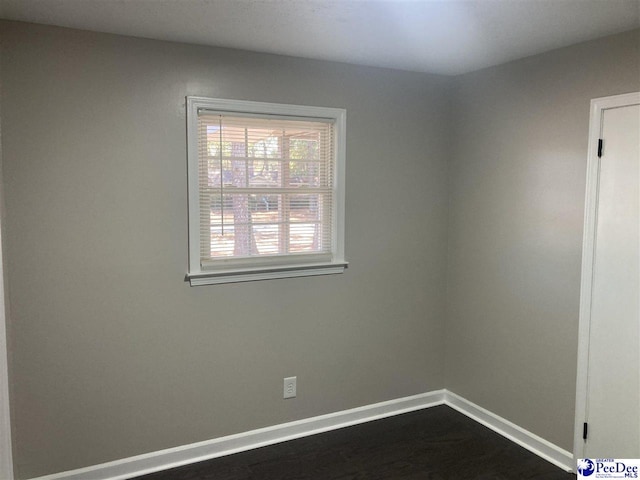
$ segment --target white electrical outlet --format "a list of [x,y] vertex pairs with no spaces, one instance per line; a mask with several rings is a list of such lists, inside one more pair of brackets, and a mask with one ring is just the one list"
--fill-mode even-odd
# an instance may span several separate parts
[[290,377],[284,378],[284,383],[283,398],[285,399],[292,398],[296,397],[297,391],[297,377],[293,376],[295,377]]

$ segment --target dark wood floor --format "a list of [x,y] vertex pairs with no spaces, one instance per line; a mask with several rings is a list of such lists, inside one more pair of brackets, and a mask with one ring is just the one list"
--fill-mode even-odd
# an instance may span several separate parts
[[382,480],[526,480],[563,480],[576,479],[575,475],[567,473],[445,405],[432,408],[278,444],[149,475],[138,477],[139,480]]

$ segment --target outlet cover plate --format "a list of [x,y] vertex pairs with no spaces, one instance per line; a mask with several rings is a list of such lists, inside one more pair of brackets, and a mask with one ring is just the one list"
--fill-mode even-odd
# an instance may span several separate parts
[[284,378],[283,394],[283,398],[286,399],[291,398],[295,398],[297,394],[297,377],[293,376],[294,377],[290,377]]

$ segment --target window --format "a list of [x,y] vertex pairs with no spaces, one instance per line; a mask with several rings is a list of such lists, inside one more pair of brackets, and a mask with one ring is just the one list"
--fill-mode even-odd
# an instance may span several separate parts
[[189,196],[189,279],[192,286],[197,285],[289,277],[342,273],[347,264],[344,259],[344,224],[345,110],[339,109],[192,97],[187,97],[188,180]]

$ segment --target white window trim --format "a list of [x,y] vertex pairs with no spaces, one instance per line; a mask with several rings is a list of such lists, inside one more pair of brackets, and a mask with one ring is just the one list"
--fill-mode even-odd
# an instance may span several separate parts
[[[335,274],[342,273],[347,265],[344,255],[345,205],[346,114],[346,110],[335,108],[282,104],[189,96],[186,98],[187,120],[188,188],[189,214],[189,270],[186,276],[192,286],[282,278]],[[335,156],[334,191],[332,235],[333,252],[331,260],[315,263],[287,263],[285,258],[282,263],[271,265],[262,264],[237,268],[203,269],[201,265],[199,240],[200,236],[197,126],[199,109],[205,109],[230,112],[331,119],[335,122]]]

